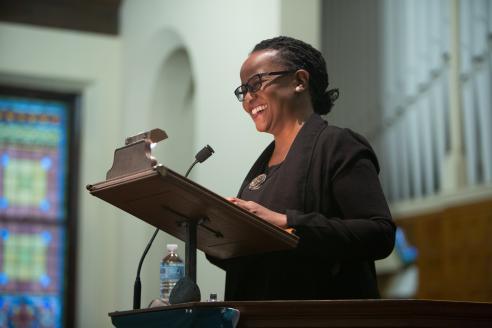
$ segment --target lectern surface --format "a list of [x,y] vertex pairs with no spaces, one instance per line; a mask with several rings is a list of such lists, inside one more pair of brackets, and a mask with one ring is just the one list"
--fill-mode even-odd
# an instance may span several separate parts
[[[116,317],[129,318],[139,316],[141,322],[133,327],[145,327],[146,315],[158,316],[168,311],[189,309],[193,311],[206,308],[233,308],[239,310],[240,318],[237,327],[305,327],[447,327],[492,327],[492,303],[486,303],[422,300],[340,300],[336,301],[276,301],[246,302],[188,303],[166,307],[110,313],[113,322]],[[166,322],[162,321],[162,327],[166,326]],[[198,323],[197,327],[201,327]]]
[[87,187],[91,194],[108,202],[119,208],[184,241],[186,231],[183,222],[187,220],[195,220],[199,223],[197,247],[204,252],[217,258],[224,259],[264,252],[284,250],[293,248],[297,245],[298,237],[283,230],[267,222],[231,203],[220,196],[201,186],[160,165],[153,168],[133,174],[104,181]]

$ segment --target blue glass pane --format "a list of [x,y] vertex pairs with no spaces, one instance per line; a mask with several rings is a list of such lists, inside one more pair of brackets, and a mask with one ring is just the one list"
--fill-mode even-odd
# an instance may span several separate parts
[[41,224],[30,224],[0,221],[0,295],[4,293],[31,293],[57,295],[62,297],[64,276],[65,230],[63,226]]
[[41,328],[57,328],[62,327],[62,318],[60,298],[55,296],[47,295],[14,295],[2,294],[0,297],[0,327],[18,327]]
[[65,201],[67,161],[67,108],[63,103],[5,97],[0,97],[0,217],[23,218],[27,217],[45,220],[63,220],[65,216]]
[[61,327],[64,305],[66,229],[67,155],[68,107],[63,103],[56,101],[49,101],[0,95],[0,327]]

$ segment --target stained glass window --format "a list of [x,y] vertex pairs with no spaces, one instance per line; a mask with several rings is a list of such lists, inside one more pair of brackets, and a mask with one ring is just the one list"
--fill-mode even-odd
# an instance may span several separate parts
[[67,237],[68,225],[73,218],[69,218],[68,195],[69,140],[71,104],[54,99],[23,97],[8,95],[0,93],[0,327],[63,327],[67,297]]

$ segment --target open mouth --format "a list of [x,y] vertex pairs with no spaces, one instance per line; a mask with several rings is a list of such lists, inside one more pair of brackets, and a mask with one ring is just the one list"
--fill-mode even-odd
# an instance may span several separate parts
[[251,110],[251,114],[254,116],[255,116],[264,111],[267,107],[266,103],[265,105],[261,105],[257,106]]

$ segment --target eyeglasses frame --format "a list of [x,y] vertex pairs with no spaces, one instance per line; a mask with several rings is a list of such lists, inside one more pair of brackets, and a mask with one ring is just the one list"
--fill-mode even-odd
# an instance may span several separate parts
[[[246,83],[241,85],[234,90],[234,93],[239,102],[243,102],[245,96],[248,92],[255,93],[260,90],[262,86],[264,81],[262,79],[266,76],[277,76],[284,75],[295,72],[299,69],[291,69],[293,70],[288,70],[269,72],[259,73],[252,76],[248,79]],[[258,88],[252,88],[249,83],[253,78],[258,78],[260,79],[260,83]],[[242,88],[246,89],[246,92],[242,92],[241,90]]]

